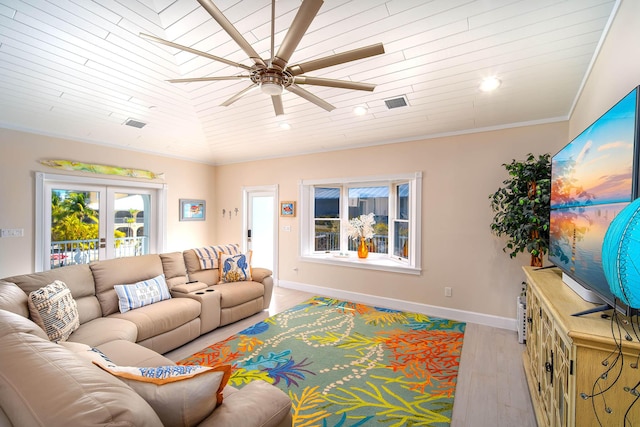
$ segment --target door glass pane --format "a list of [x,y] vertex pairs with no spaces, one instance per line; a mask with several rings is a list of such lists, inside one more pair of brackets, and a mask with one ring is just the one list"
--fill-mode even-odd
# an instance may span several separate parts
[[85,264],[98,259],[99,215],[99,193],[91,191],[78,191],[62,189],[51,189],[51,226],[50,269],[68,265]]
[[315,251],[340,251],[340,188],[315,187],[314,192],[314,211],[315,221],[314,228],[314,236],[315,240],[314,247]]
[[252,212],[251,213],[251,244],[252,256],[251,265],[266,268],[273,271],[273,262],[274,234],[273,230],[274,218],[274,198],[271,196],[253,196],[251,199]]
[[149,229],[150,195],[146,194],[124,193],[114,193],[114,257],[117,258],[129,256],[137,256],[149,253]]
[[[348,189],[349,205],[349,220],[364,214],[374,213],[375,224],[374,227],[374,236],[369,242],[369,252],[378,253],[387,253],[388,249],[388,218],[389,186],[378,186],[376,187],[352,187]],[[357,250],[358,242],[349,238],[349,250]]]

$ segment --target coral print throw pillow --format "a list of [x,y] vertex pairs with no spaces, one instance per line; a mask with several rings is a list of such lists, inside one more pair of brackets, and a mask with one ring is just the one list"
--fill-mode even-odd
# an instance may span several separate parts
[[229,255],[225,254],[221,254],[220,259],[220,282],[229,282],[248,281],[252,280],[251,273],[251,265],[250,267],[252,251],[249,251],[245,254]]

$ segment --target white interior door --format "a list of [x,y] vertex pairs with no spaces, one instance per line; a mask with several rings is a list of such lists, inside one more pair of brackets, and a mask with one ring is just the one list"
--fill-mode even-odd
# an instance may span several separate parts
[[252,266],[270,269],[273,273],[274,279],[277,279],[277,219],[277,208],[276,204],[277,196],[277,186],[266,186],[260,187],[244,188],[244,194],[245,214],[244,245],[246,249],[252,250]]

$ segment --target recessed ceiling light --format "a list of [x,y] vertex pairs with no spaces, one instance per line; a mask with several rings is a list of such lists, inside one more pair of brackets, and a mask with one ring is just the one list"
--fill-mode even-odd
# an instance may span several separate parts
[[284,130],[288,130],[291,129],[291,125],[289,123],[283,122],[279,124],[279,127]]
[[366,114],[368,110],[367,109],[366,107],[362,106],[358,106],[354,107],[353,111],[355,115],[362,116]]
[[491,77],[485,78],[482,82],[480,86],[480,90],[484,92],[487,92],[492,91],[496,89],[501,85],[501,82],[497,77],[493,76]]

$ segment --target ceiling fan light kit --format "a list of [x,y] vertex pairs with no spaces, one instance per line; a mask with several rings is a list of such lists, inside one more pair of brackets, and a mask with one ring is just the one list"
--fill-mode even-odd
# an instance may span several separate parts
[[211,0],[197,0],[200,4],[237,44],[253,62],[253,66],[248,66],[150,35],[141,33],[140,36],[146,39],[245,70],[250,73],[241,75],[174,79],[167,81],[176,83],[248,79],[251,85],[220,104],[227,107],[257,87],[265,94],[271,96],[276,117],[284,114],[281,95],[284,89],[328,111],[333,111],[334,106],[298,85],[307,85],[367,91],[374,91],[375,84],[306,76],[304,73],[382,54],[384,50],[382,43],[372,45],[289,66],[288,63],[302,38],[323,4],[323,0],[304,0],[290,26],[276,54],[274,47],[275,19],[275,0],[272,0],[271,33],[271,56],[268,60],[262,59],[242,35],[214,4]]

